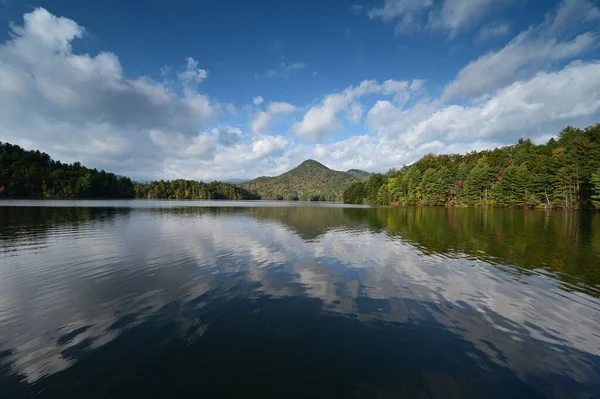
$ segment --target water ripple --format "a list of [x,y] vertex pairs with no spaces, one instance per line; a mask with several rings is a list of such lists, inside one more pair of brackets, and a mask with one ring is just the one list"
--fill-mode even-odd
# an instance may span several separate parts
[[[489,398],[499,392],[530,397],[564,391],[571,397],[596,395],[600,378],[600,321],[599,250],[600,218],[592,217],[592,228],[575,234],[562,230],[561,214],[543,220],[548,234],[542,237],[504,225],[498,212],[485,231],[474,219],[482,213],[461,213],[461,219],[442,211],[301,206],[271,208],[254,204],[246,208],[227,203],[221,208],[137,201],[109,208],[104,201],[89,207],[3,208],[0,230],[0,354],[0,389],[6,372],[40,391],[59,383],[77,390],[76,377],[83,386],[112,366],[123,377],[137,362],[161,362],[165,368],[180,368],[180,360],[193,353],[195,361],[184,363],[187,369],[201,368],[207,376],[216,371],[221,358],[230,360],[229,367],[249,361],[246,373],[271,367],[265,359],[284,368],[311,363],[323,366],[323,376],[341,369],[361,384],[382,384],[392,392],[395,379],[425,392],[433,379],[441,386],[465,387],[463,371],[468,370],[480,394]],[[200,359],[210,359],[213,365],[199,366]],[[451,224],[465,222],[459,230]],[[533,243],[549,250],[537,251]]]

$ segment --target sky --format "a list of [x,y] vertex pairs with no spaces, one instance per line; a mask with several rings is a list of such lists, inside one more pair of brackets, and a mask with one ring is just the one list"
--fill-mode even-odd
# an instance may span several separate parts
[[209,1],[131,2],[117,1],[85,2],[74,0],[0,0],[0,140],[46,152],[62,162],[73,162],[142,180],[181,178],[203,180],[246,178],[284,173],[309,157],[339,171],[354,168],[380,172],[410,164],[428,153],[461,153],[512,144],[522,137],[543,143],[567,126],[584,127],[600,122],[600,5],[598,0],[351,0]]

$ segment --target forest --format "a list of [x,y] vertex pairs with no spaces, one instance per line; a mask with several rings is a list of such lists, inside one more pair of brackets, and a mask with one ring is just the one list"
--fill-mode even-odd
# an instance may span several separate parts
[[208,183],[186,180],[161,181],[148,183],[135,183],[128,178],[109,173],[103,170],[89,169],[77,162],[70,164],[54,160],[46,153],[25,150],[19,146],[0,142],[0,198],[135,198],[172,199],[259,199],[256,195],[234,184],[215,182]]
[[129,178],[118,176],[112,173],[108,173],[103,170],[89,169],[77,162],[70,164],[54,160],[46,153],[25,150],[19,146],[0,142],[0,197],[23,198],[131,198],[134,194],[134,184]]
[[460,206],[485,206],[560,209],[573,209],[600,208],[600,124],[583,129],[568,127],[546,143],[538,145],[527,139],[520,139],[515,145],[464,154],[437,155],[428,154],[413,164],[384,173],[365,174],[362,181],[349,173],[333,171],[315,161],[305,161],[299,167],[274,178],[261,178],[239,185],[217,181],[208,183],[182,179],[144,183],[133,183],[129,178],[84,167],[78,162],[70,164],[54,160],[48,155],[39,151],[28,151],[16,145],[0,142],[0,198],[134,198],[161,199],[269,199],[338,200],[343,191],[343,202],[353,204]]
[[198,200],[213,199],[246,200],[261,199],[257,195],[237,185],[229,183],[215,181],[208,183],[200,181],[178,179],[170,181],[157,181],[146,183],[136,183],[134,188],[135,198],[156,199],[194,199]]
[[429,154],[412,164],[398,170],[393,169],[384,174],[372,174],[367,181],[353,183],[343,192],[344,203],[359,204],[457,206],[489,206],[558,209],[600,208],[600,124],[584,129],[567,127],[559,134],[557,139],[552,138],[545,144],[537,145],[528,139],[520,139],[515,145],[482,151],[475,151],[465,154],[437,155]]

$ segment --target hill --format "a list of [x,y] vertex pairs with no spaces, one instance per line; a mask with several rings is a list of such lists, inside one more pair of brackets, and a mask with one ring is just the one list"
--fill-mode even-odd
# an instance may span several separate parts
[[244,179],[234,178],[232,179],[225,180],[222,182],[226,183],[235,184],[241,184],[246,183],[252,180],[250,179]]
[[48,154],[38,151],[26,150],[17,145],[0,142],[0,198],[6,197],[19,198],[129,198],[134,196],[134,184],[129,178],[115,175],[115,174],[84,167],[78,162],[71,164],[53,160]]
[[555,209],[600,208],[600,124],[583,129],[568,127],[544,144],[537,144],[529,139],[521,139],[513,145],[463,154],[428,154],[412,164],[398,170],[392,169],[386,174],[372,174],[367,181],[354,183],[344,191],[344,202],[351,203],[409,205],[505,207]]
[[122,198],[189,199],[259,199],[250,192],[237,185],[223,182],[213,182],[207,183],[181,179],[170,181],[144,181],[132,182],[131,179],[101,170],[87,168],[78,162],[71,164],[53,160],[48,154],[38,151],[26,150],[16,145],[0,142],[0,198]]
[[368,179],[372,173],[363,170],[357,169],[351,169],[345,172],[355,177],[360,180],[368,180]]
[[324,165],[314,160],[308,160],[303,162],[295,168],[278,176],[272,177],[260,177],[242,185],[245,188],[258,194],[262,199],[281,200],[314,200],[318,199],[322,200],[337,201],[341,200],[343,192],[350,184],[361,180],[351,174],[341,171],[336,171],[328,168]]

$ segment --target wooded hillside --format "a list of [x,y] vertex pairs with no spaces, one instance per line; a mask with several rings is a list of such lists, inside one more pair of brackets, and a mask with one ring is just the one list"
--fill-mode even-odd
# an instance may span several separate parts
[[571,209],[585,207],[600,207],[600,124],[585,129],[565,128],[556,139],[552,138],[545,144],[537,145],[528,139],[522,139],[515,145],[465,154],[438,155],[430,154],[411,165],[398,170],[391,170],[385,174],[374,174],[365,182],[356,182],[344,191],[344,203],[471,206],[534,207]]
[[263,199],[278,200],[318,200],[341,201],[343,192],[351,183],[361,180],[346,172],[331,170],[319,162],[312,160],[306,160],[297,167],[287,172],[275,177],[260,177],[241,186],[258,194]]

